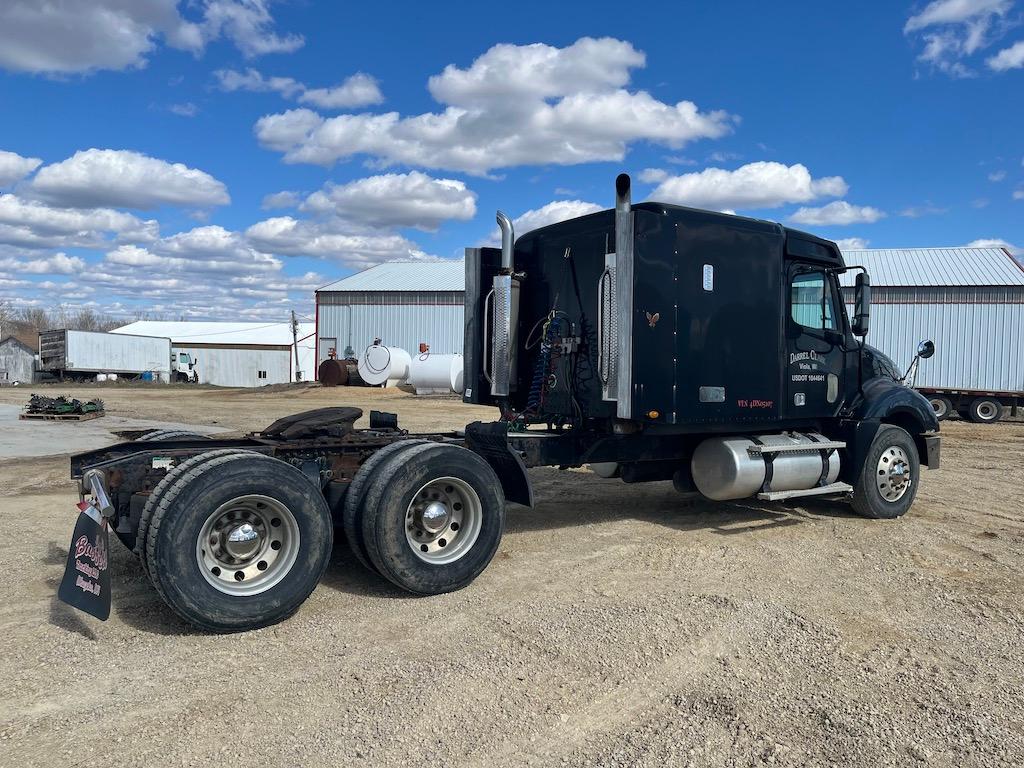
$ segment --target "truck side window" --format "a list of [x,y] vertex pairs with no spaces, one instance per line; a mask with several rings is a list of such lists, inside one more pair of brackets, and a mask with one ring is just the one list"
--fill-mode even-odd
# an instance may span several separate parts
[[819,330],[828,329],[834,331],[837,327],[830,285],[823,272],[814,271],[801,273],[794,276],[791,286],[791,315],[793,320],[803,327]]

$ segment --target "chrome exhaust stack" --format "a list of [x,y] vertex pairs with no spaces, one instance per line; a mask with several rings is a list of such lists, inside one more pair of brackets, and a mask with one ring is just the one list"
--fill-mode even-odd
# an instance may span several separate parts
[[508,216],[498,210],[496,220],[501,231],[501,271],[493,279],[493,286],[488,298],[493,304],[489,312],[485,302],[485,317],[491,320],[489,379],[493,396],[504,397],[509,395],[515,384],[516,350],[516,331],[518,316],[519,282],[514,275],[514,227]]
[[599,298],[599,372],[602,383],[602,399],[616,402],[616,416],[621,419],[631,419],[631,398],[632,384],[631,373],[632,351],[634,234],[631,200],[631,180],[628,174],[622,173],[615,180],[615,252],[605,256],[605,269],[602,274],[598,292]]

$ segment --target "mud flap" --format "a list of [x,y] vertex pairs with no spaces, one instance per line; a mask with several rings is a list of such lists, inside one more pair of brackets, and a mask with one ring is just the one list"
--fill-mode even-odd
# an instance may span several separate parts
[[507,438],[507,425],[502,422],[485,423],[481,422],[473,422],[466,427],[466,446],[486,460],[498,476],[503,488],[506,499],[530,507],[534,506],[533,492],[524,461],[518,453],[510,448]]
[[109,569],[109,535],[107,521],[92,504],[83,501],[79,505],[80,512],[74,530],[63,576],[58,591],[58,599],[99,619],[108,620],[111,607],[111,589]]

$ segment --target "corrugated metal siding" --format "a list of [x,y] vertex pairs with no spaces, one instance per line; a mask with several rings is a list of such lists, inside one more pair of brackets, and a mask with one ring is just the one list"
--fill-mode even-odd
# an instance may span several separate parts
[[[882,249],[844,250],[843,255],[846,264],[864,266],[870,274],[874,286],[907,286],[1024,285],[1024,269],[1000,248],[961,248]],[[853,286],[856,272],[852,271],[841,275],[841,284]]]
[[[1024,286],[940,286],[902,287],[872,286],[872,304],[887,303],[908,303],[912,304],[927,303],[931,304],[946,303],[1024,304]],[[855,289],[851,287],[843,287],[844,300],[852,304]]]
[[[436,305],[394,304],[319,305],[319,339],[337,339],[337,354],[344,357],[346,347],[350,345],[357,356],[376,338],[381,338],[385,344],[397,346],[415,354],[420,342],[427,342],[434,353],[446,354],[462,352],[464,341],[464,308],[461,301],[457,304]],[[317,363],[323,362],[326,346],[321,344]]]
[[[290,379],[292,351],[284,349],[207,348],[187,345],[172,345],[174,353],[184,352],[193,356],[197,361],[200,383],[231,387],[256,387],[271,384],[289,383]],[[266,371],[266,378],[259,378],[258,371]]]
[[392,261],[372,267],[322,287],[317,292],[332,291],[465,291],[465,269],[464,260],[455,260],[425,261],[410,262],[406,261]]
[[[1012,304],[873,304],[871,314],[871,329],[866,341],[886,353],[903,369],[909,364],[920,340],[929,339],[935,341],[936,351],[933,357],[921,362],[917,384],[923,387],[975,389],[1024,392],[1024,306]],[[846,309],[852,316],[852,306]]]
[[404,292],[390,291],[351,291],[335,292],[320,292],[317,297],[321,305],[340,305],[371,304],[381,306],[394,305],[464,305],[464,291],[408,291]]
[[24,349],[20,344],[8,341],[0,345],[0,385],[11,385],[15,383],[26,384],[32,384],[34,380],[34,372],[35,362],[33,353]]

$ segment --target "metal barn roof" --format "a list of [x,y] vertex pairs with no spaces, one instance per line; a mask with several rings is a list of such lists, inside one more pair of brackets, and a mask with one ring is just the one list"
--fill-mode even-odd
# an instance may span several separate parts
[[[238,345],[289,346],[294,342],[290,323],[224,322],[162,321],[137,321],[112,331],[112,333],[164,337],[170,338],[174,344],[212,344],[228,346]],[[314,333],[314,323],[299,323],[299,339]]]
[[454,260],[424,261],[391,261],[372,267],[319,288],[316,292],[367,291],[433,291],[465,291],[465,267],[464,260]]
[[[1024,269],[1002,248],[957,247],[943,248],[843,250],[846,265],[863,265],[870,273],[872,286],[1024,286]],[[842,286],[854,286],[856,271],[850,271],[841,276]]]

